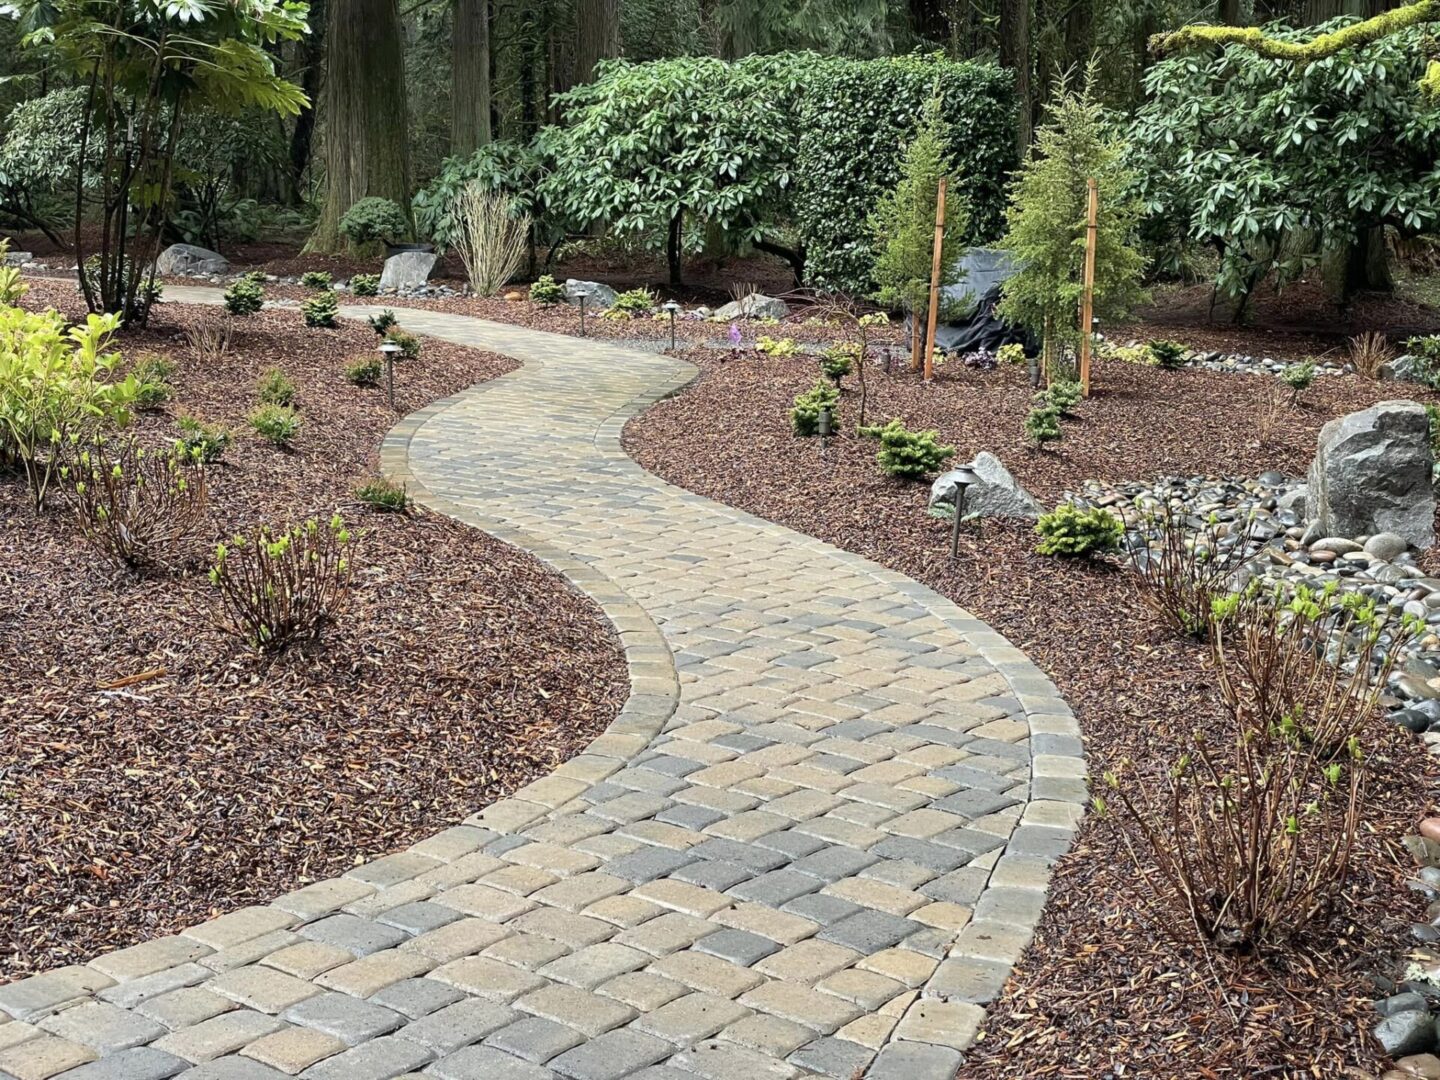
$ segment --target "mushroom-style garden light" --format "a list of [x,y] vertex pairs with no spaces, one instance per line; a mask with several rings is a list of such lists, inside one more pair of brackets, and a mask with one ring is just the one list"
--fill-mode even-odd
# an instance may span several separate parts
[[950,555],[951,559],[958,559],[958,548],[961,522],[964,516],[967,488],[981,479],[970,464],[953,469],[949,475],[955,484],[955,498]]
[[377,347],[384,360],[386,372],[388,401],[393,412],[396,408],[394,386],[393,370],[396,357],[403,352],[402,347],[393,341],[386,339]]
[[676,347],[676,319],[677,315],[681,309],[681,305],[673,299],[666,302],[663,306],[663,310],[668,314],[669,318],[670,349],[673,351]]

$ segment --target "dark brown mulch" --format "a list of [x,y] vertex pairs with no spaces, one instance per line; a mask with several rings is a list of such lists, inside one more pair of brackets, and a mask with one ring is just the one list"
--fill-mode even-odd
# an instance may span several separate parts
[[[1169,943],[1165,930],[1182,916],[1147,896],[1115,830],[1091,817],[1057,869],[1043,925],[960,1075],[968,1080],[1029,1078],[1336,1076],[1377,1066],[1368,1035],[1373,973],[1394,974],[1422,902],[1404,888],[1410,865],[1398,842],[1425,810],[1438,769],[1418,743],[1377,719],[1368,748],[1375,767],[1354,874],[1333,918],[1308,932],[1287,954],[1239,964]],[[1153,780],[1172,764],[1190,731],[1226,726],[1202,647],[1169,636],[1139,600],[1128,571],[1119,566],[1068,562],[1036,556],[1029,526],[991,521],[965,536],[959,562],[947,560],[949,526],[925,515],[927,487],[884,479],[874,465],[875,443],[846,434],[827,447],[791,436],[785,415],[792,397],[815,378],[807,361],[730,361],[694,353],[704,372],[696,386],[629,423],[625,444],[642,464],[673,482],[858,552],[930,585],[992,623],[1049,673],[1082,722],[1093,776],[1132,758],[1140,776]],[[901,415],[912,427],[936,426],[964,459],[983,449],[997,453],[1031,490],[1048,501],[1088,477],[1131,480],[1166,474],[1296,472],[1308,464],[1319,425],[1333,416],[1394,395],[1391,388],[1350,379],[1316,382],[1300,410],[1283,409],[1263,445],[1256,435],[1265,378],[1103,364],[1096,371],[1096,394],[1066,426],[1061,451],[1043,454],[1026,449],[1020,427],[1031,393],[1015,369],[982,374],[948,366],[929,388],[907,375],[871,374],[871,421]],[[847,432],[857,419],[853,375],[842,408]]]
[[[100,561],[84,543],[61,505],[36,520],[15,477],[0,480],[0,577],[9,599],[0,620],[0,847],[6,852],[0,883],[0,980],[81,960],[338,873],[452,824],[575,753],[614,718],[629,689],[614,633],[597,608],[531,557],[466,526],[423,512],[405,516],[368,513],[350,492],[374,470],[381,438],[395,421],[380,390],[355,388],[341,375],[347,358],[374,349],[370,330],[305,331],[294,313],[269,313],[243,320],[231,352],[216,363],[201,362],[182,332],[217,317],[215,310],[166,305],[149,330],[120,340],[126,358],[157,350],[175,359],[177,401],[134,425],[147,443],[168,437],[182,411],[235,427],[236,441],[210,475],[213,541],[258,524],[342,512],[358,537],[353,594],[342,616],[317,645],[294,648],[267,665],[213,627],[211,588],[198,571],[178,580],[133,581]],[[511,369],[505,358],[427,340],[422,358],[401,368],[397,389],[402,413]],[[297,384],[304,426],[291,452],[274,449],[244,427],[258,374],[276,364]],[[75,306],[70,287],[40,284],[26,303]]]

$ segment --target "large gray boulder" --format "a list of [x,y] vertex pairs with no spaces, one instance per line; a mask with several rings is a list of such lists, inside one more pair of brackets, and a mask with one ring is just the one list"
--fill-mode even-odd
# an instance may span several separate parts
[[9,251],[4,254],[3,260],[0,260],[0,265],[7,267],[23,267],[34,261],[33,253],[26,251]]
[[731,302],[718,309],[713,316],[719,321],[733,321],[740,318],[758,319],[762,318],[785,319],[789,314],[787,304],[782,300],[758,293],[754,293],[746,296],[740,300]]
[[1431,480],[1434,461],[1429,436],[1429,422],[1425,409],[1414,401],[1390,401],[1329,421],[1320,432],[1317,452],[1308,477],[1307,517],[1323,535],[1349,537],[1393,533],[1422,550],[1433,545],[1436,502]]
[[[967,517],[1000,517],[1038,519],[1044,511],[1042,505],[1021,486],[998,458],[987,452],[980,452],[969,467],[981,478],[966,490],[965,512]],[[955,472],[948,472],[938,477],[932,485],[929,503],[932,510],[944,506],[953,507],[956,501]]]
[[158,276],[203,277],[223,275],[229,272],[230,265],[227,259],[218,253],[195,245],[185,244],[175,244],[164,250],[156,260],[156,272]]
[[385,260],[378,289],[385,291],[405,292],[421,288],[428,282],[438,260],[437,253],[420,251],[403,251]]
[[569,279],[565,283],[565,297],[567,303],[578,306],[582,296],[584,298],[586,309],[595,311],[606,310],[613,306],[618,296],[614,289],[600,282]]

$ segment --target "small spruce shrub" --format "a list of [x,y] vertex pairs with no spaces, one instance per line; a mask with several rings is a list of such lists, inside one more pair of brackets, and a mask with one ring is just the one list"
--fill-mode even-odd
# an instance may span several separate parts
[[1163,369],[1170,370],[1178,369],[1186,365],[1186,346],[1178,342],[1167,340],[1157,340],[1150,342],[1148,349],[1149,353],[1154,363]]
[[877,454],[877,461],[882,473],[902,479],[920,479],[930,473],[938,471],[956,452],[954,447],[940,444],[936,430],[910,431],[898,417],[882,427],[867,428],[864,433],[878,438],[882,447]]
[[329,291],[333,284],[333,275],[327,271],[310,271],[303,274],[300,279],[300,283],[303,287],[319,291]]
[[1280,378],[1291,390],[1291,405],[1297,404],[1300,395],[1312,385],[1316,377],[1316,369],[1313,362],[1306,361],[1299,363],[1293,363],[1286,366],[1280,374]]
[[141,358],[131,370],[138,384],[134,401],[136,408],[143,410],[156,410],[173,397],[173,388],[168,381],[176,370],[174,362],[164,355],[153,354]]
[[1025,435],[1039,448],[1043,448],[1045,444],[1059,440],[1062,436],[1059,424],[1060,414],[1058,408],[1047,403],[1033,408],[1026,418],[1024,424]]
[[353,274],[349,282],[352,293],[358,297],[376,297],[379,292],[380,276],[375,274],[362,274]]
[[295,384],[276,366],[270,369],[260,376],[257,385],[258,400],[263,404],[272,404],[282,406],[293,406],[296,400],[297,392]]
[[339,223],[339,231],[353,245],[361,247],[378,243],[402,243],[410,234],[410,223],[401,207],[390,199],[374,196],[359,199],[346,211]]
[[632,317],[650,314],[654,306],[655,298],[646,288],[639,288],[619,293],[610,310],[626,317]]
[[1026,363],[1024,345],[1017,343],[1009,343],[1000,346],[996,353],[999,363],[1009,365],[1013,364],[1017,365]]
[[311,328],[334,329],[337,325],[339,307],[336,294],[328,289],[304,301],[301,306],[302,315],[305,325]]
[[558,283],[552,275],[546,274],[537,279],[531,286],[529,290],[529,298],[531,302],[544,306],[554,306],[565,301],[566,295],[564,286]]
[[356,488],[354,495],[374,511],[402,513],[407,510],[409,502],[406,487],[402,484],[396,484],[383,476],[365,483]]
[[383,339],[399,323],[392,310],[386,309],[369,317],[368,322],[373,331]]
[[228,313],[235,316],[247,316],[255,314],[263,307],[265,296],[264,287],[247,275],[232,283],[226,290],[223,297],[225,307]]
[[790,416],[793,431],[797,436],[808,437],[818,433],[820,413],[822,409],[829,409],[832,417],[832,431],[838,415],[839,391],[834,387],[818,380],[809,390],[795,397]]
[[853,371],[859,347],[854,342],[830,346],[821,353],[818,361],[821,372],[827,378],[838,388],[844,377]]
[[383,364],[378,357],[365,356],[347,366],[345,370],[346,379],[354,385],[365,387],[370,387],[378,384],[383,374]]
[[208,578],[219,594],[219,612],[216,622],[221,629],[261,652],[278,652],[297,640],[315,639],[343,607],[351,577],[350,556],[351,536],[338,514],[322,525],[312,518],[300,526],[274,531],[265,526],[252,536],[236,535],[229,544],[218,545]]
[[417,359],[421,352],[421,343],[417,337],[397,327],[386,333],[385,340],[399,346],[401,350],[400,355],[403,359],[412,360]]
[[1071,411],[1081,400],[1083,395],[1080,383],[1071,381],[1056,381],[1051,384],[1048,390],[1039,396],[1055,408],[1061,417],[1071,416]]
[[757,338],[755,345],[755,350],[772,358],[783,359],[796,355],[800,350],[799,344],[795,340],[787,337],[778,339],[762,335]]
[[177,424],[181,435],[173,444],[182,451],[188,459],[203,464],[215,463],[221,460],[231,441],[231,433],[219,425],[207,425],[196,418],[187,416],[178,419]]
[[278,447],[288,446],[300,429],[301,421],[293,408],[274,404],[264,404],[253,411],[247,418],[250,425],[257,433]]
[[1124,533],[1124,526],[1120,518],[1102,507],[1083,509],[1072,503],[1062,503],[1049,513],[1041,516],[1036,526],[1036,532],[1041,538],[1036,550],[1041,554],[1071,557],[1105,553],[1117,550]]

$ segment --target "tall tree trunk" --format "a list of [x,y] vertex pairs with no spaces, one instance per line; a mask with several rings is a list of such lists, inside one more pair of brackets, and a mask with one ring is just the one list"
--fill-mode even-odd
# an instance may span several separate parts
[[933,43],[944,43],[950,40],[950,19],[945,0],[908,0],[911,28],[916,37]]
[[667,240],[667,255],[670,283],[672,287],[680,287],[683,283],[682,275],[683,263],[683,226],[684,214],[683,209],[676,212],[669,226]]
[[1073,0],[1065,17],[1063,26],[1066,61],[1067,66],[1075,65],[1082,69],[1089,63],[1094,49],[1094,0]]
[[1001,65],[1013,71],[1019,111],[1017,138],[1021,158],[1030,144],[1032,127],[1031,51],[1030,0],[1000,0],[999,54]]
[[294,204],[303,202],[304,188],[304,176],[310,165],[314,136],[316,117],[322,85],[326,34],[326,7],[328,0],[312,0],[309,13],[311,31],[299,44],[297,57],[300,67],[300,86],[311,103],[297,116],[289,147],[289,179],[291,188],[290,197]]
[[575,79],[581,83],[590,81],[597,63],[603,59],[618,57],[620,53],[620,0],[577,0],[576,15],[577,31],[576,46]]
[[1220,24],[1235,26],[1242,25],[1240,0],[1217,0],[1217,19]]
[[411,194],[407,100],[403,51],[405,39],[396,0],[330,0],[325,85],[322,104],[326,190],[320,218],[307,249],[332,253],[345,247],[338,228],[340,219],[355,202],[370,195],[392,199],[408,212]]
[[452,41],[452,154],[468,156],[492,140],[491,120],[489,0],[456,0]]

